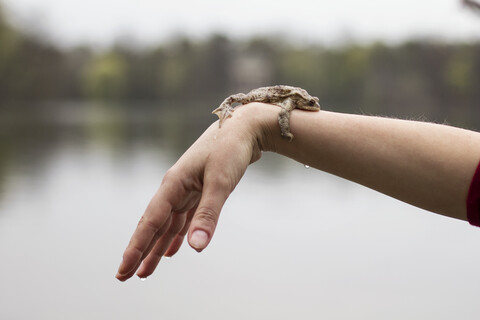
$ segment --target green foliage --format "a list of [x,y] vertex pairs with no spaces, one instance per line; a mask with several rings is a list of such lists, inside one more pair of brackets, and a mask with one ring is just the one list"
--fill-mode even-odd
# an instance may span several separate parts
[[412,41],[393,46],[377,43],[366,45],[346,45],[335,48],[317,46],[299,47],[276,37],[255,38],[244,41],[234,41],[222,35],[214,35],[200,42],[182,38],[148,49],[141,49],[122,43],[96,55],[87,47],[63,50],[47,42],[14,29],[6,23],[0,6],[0,102],[15,100],[38,101],[61,99],[92,99],[122,101],[135,101],[178,100],[182,107],[194,106],[193,101],[221,101],[227,94],[248,90],[261,85],[286,84],[300,86],[320,97],[323,107],[348,112],[360,112],[398,116],[422,116],[434,120],[442,121],[461,112],[463,117],[453,116],[470,122],[464,125],[480,127],[480,119],[477,120],[480,93],[480,43],[450,44],[425,41]]
[[159,88],[158,88],[165,97],[172,98],[180,95],[187,90],[191,90],[190,75],[193,73],[194,57],[196,57],[195,50],[188,39],[180,39],[166,48],[157,66],[157,70],[159,78]]
[[64,63],[65,53],[47,42],[27,34],[21,33],[8,25],[4,17],[0,5],[0,101],[19,100],[44,100],[62,97],[65,91],[64,84],[67,76],[65,73]]
[[475,62],[474,55],[479,53],[468,47],[461,47],[452,54],[445,67],[445,80],[453,93],[457,93],[458,95],[467,96],[474,90],[473,85],[475,77],[474,72],[474,66]]
[[0,6],[0,75],[8,64],[8,62],[12,59],[14,54],[17,49],[18,43],[18,39],[16,34],[5,22],[2,11]]
[[283,54],[278,66],[281,77],[284,78],[286,83],[304,87],[313,87],[322,85],[321,78],[324,69],[323,60],[320,53],[315,50],[308,51],[310,50],[291,49]]
[[126,87],[127,65],[124,59],[118,54],[114,52],[111,52],[94,58],[87,66],[85,70],[84,83],[85,90],[87,97],[95,99],[106,100],[113,99],[117,100],[124,97]]

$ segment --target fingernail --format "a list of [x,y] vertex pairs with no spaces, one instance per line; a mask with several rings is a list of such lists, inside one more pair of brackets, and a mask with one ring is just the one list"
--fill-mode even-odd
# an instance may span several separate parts
[[117,273],[118,276],[123,276],[127,274],[127,271],[123,269],[125,269],[125,268],[123,264],[123,260],[119,267]]
[[195,250],[200,251],[206,247],[208,240],[208,235],[205,231],[201,230],[198,230],[194,231],[191,237],[189,242],[190,244]]
[[127,269],[126,265],[122,263],[119,268],[117,272],[116,278],[117,277],[119,279],[124,277],[127,276],[132,269],[131,268]]
[[127,274],[125,273],[123,273],[119,271],[117,271],[117,275],[116,276],[117,278],[122,277],[123,277]]

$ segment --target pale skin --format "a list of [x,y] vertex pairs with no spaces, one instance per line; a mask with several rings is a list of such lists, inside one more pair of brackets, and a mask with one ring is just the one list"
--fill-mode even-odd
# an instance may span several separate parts
[[[260,159],[262,151],[273,151],[318,169],[340,176],[421,208],[446,216],[466,220],[466,198],[471,180],[480,159],[480,133],[443,125],[369,116],[345,114],[326,111],[313,112],[292,110],[290,128],[295,137],[292,141],[281,137],[277,119],[279,107],[260,103],[252,103],[237,108],[232,117],[225,121],[220,129],[217,123],[212,124],[169,170],[148,206],[135,231],[125,252],[116,277],[123,282],[135,274],[144,279],[152,274],[163,256],[173,256],[179,249],[186,234],[190,246],[199,252],[206,248],[214,233],[223,204],[239,182],[249,164]],[[289,201],[296,201],[294,192]]]

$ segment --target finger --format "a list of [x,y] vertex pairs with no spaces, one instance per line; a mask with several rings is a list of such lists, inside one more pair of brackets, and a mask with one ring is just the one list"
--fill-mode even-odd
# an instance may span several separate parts
[[133,276],[138,268],[141,264],[141,261],[138,262],[138,263],[131,271],[124,275],[121,275],[117,274],[116,278],[122,282],[127,280]]
[[137,274],[140,278],[145,278],[151,275],[154,271],[161,259],[165,252],[169,247],[172,241],[176,236],[183,228],[185,224],[187,215],[185,213],[181,214],[175,214],[171,225],[169,229],[156,243],[151,251],[146,258],[145,258],[138,271]]
[[144,259],[136,273],[139,278],[145,278],[151,275],[154,271],[158,265],[163,255],[163,253],[170,244],[174,237],[168,234],[164,234],[157,242],[152,250],[146,258]]
[[[167,250],[164,255],[165,257],[170,258],[172,257],[178,252],[182,245],[186,234],[186,231],[185,234],[181,235],[179,234],[175,237]],[[188,232],[188,227],[187,230]]]
[[181,246],[183,242],[185,236],[189,228],[192,219],[196,209],[196,207],[189,210],[185,224],[183,228],[176,236],[165,253],[164,256],[169,257],[171,257],[177,253]]
[[193,217],[188,234],[188,241],[191,247],[200,252],[207,246],[211,239],[215,230],[221,210],[230,192],[233,188],[230,187],[226,179],[222,179],[222,175],[218,175],[213,178],[205,180],[201,199],[198,207]]
[[[172,218],[169,218],[165,224],[159,230],[152,239],[147,248],[138,260],[133,267],[130,268],[130,271],[128,271],[124,274],[121,274],[119,271],[116,276],[118,280],[123,281],[127,280],[128,279],[135,274],[136,270],[140,267],[142,262],[155,245],[157,242],[170,226]],[[122,265],[125,263],[126,259],[126,255],[128,251],[128,247],[125,252],[124,257],[122,264]]]
[[169,228],[171,212],[172,208],[167,199],[163,199],[165,193],[157,192],[156,194],[148,206],[137,227],[123,256],[123,260],[119,268],[116,276],[119,280],[124,279],[128,279],[127,275],[131,274],[138,267],[140,262],[148,253],[158,239]]

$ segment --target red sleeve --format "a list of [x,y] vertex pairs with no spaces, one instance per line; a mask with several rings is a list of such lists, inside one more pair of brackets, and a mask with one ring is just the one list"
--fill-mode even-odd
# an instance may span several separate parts
[[473,177],[468,194],[467,199],[467,217],[470,224],[475,226],[480,227],[480,162]]

